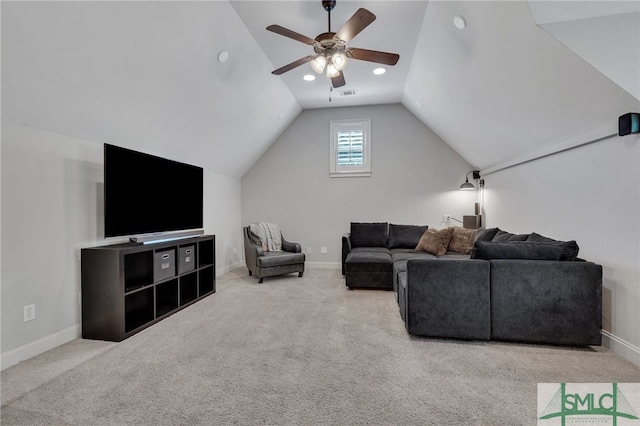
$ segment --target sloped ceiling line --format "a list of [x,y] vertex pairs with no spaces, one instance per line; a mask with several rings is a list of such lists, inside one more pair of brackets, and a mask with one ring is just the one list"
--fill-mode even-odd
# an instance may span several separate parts
[[617,1],[605,2],[583,1],[530,1],[529,5],[537,25],[608,78],[640,101],[640,1]]
[[617,135],[617,128],[613,125],[608,125],[586,133],[542,148],[497,165],[489,167],[480,171],[482,176],[497,172],[502,170],[561,153],[597,142],[604,141]]

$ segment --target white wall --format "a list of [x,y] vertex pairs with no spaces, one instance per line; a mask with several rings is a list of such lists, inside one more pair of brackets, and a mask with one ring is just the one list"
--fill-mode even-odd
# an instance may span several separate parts
[[[1,234],[2,269],[1,274],[1,335],[2,369],[81,335],[80,334],[81,309],[79,305],[80,279],[80,248],[114,243],[122,241],[117,239],[104,240],[103,217],[103,142],[82,140],[9,122],[2,121]],[[208,170],[205,173],[205,232],[216,234],[216,257],[218,273],[232,269],[239,260],[227,254],[241,237],[240,205],[240,179],[227,177]],[[36,320],[23,323],[23,305],[36,304]]]
[[601,264],[603,268],[603,329],[637,349],[627,347],[622,343],[605,338],[604,343],[636,364],[640,364],[640,321],[640,136],[616,136],[585,146],[486,175],[485,210],[487,226],[496,226],[515,233],[535,232],[557,239],[577,241],[580,247],[579,257]]
[[[457,190],[471,166],[401,104],[305,110],[242,178],[242,220],[244,225],[257,221],[269,221],[280,225],[286,238],[312,248],[312,253],[306,257],[308,266],[336,267],[340,261],[342,233],[349,232],[350,221],[385,221],[398,224],[425,224],[431,227],[441,227],[442,213],[449,213],[460,219],[463,214],[472,214],[476,194]],[[372,118],[372,177],[329,178],[329,128],[331,119],[356,119]],[[320,247],[328,247],[328,254],[320,254]]]

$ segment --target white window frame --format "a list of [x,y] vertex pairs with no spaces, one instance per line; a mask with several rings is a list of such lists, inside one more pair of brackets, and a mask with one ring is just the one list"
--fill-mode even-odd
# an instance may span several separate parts
[[[371,153],[372,149],[371,136],[371,119],[359,119],[355,120],[330,120],[330,177],[367,177],[371,176]],[[352,130],[363,131],[363,165],[356,165],[342,166],[338,164],[338,136],[339,132],[354,131]]]

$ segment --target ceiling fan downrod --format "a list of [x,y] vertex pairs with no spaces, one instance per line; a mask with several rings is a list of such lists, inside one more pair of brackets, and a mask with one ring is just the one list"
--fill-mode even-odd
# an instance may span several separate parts
[[331,12],[335,6],[336,4],[336,0],[322,0],[322,5],[324,9],[324,10],[328,12],[328,32],[331,32]]

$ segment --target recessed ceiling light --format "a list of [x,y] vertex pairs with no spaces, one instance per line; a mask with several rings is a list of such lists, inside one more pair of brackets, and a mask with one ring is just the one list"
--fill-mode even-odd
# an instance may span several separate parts
[[466,28],[466,23],[465,19],[461,16],[460,17],[459,15],[454,17],[453,22],[456,28],[460,29],[461,30],[465,28]]
[[217,56],[218,61],[222,63],[228,60],[229,56],[229,52],[225,50],[223,50],[219,52]]
[[376,75],[381,75],[385,73],[386,73],[386,69],[381,67],[373,69],[373,73]]
[[311,81],[315,80],[316,77],[314,75],[310,74],[307,74],[303,76],[303,79],[306,81]]

